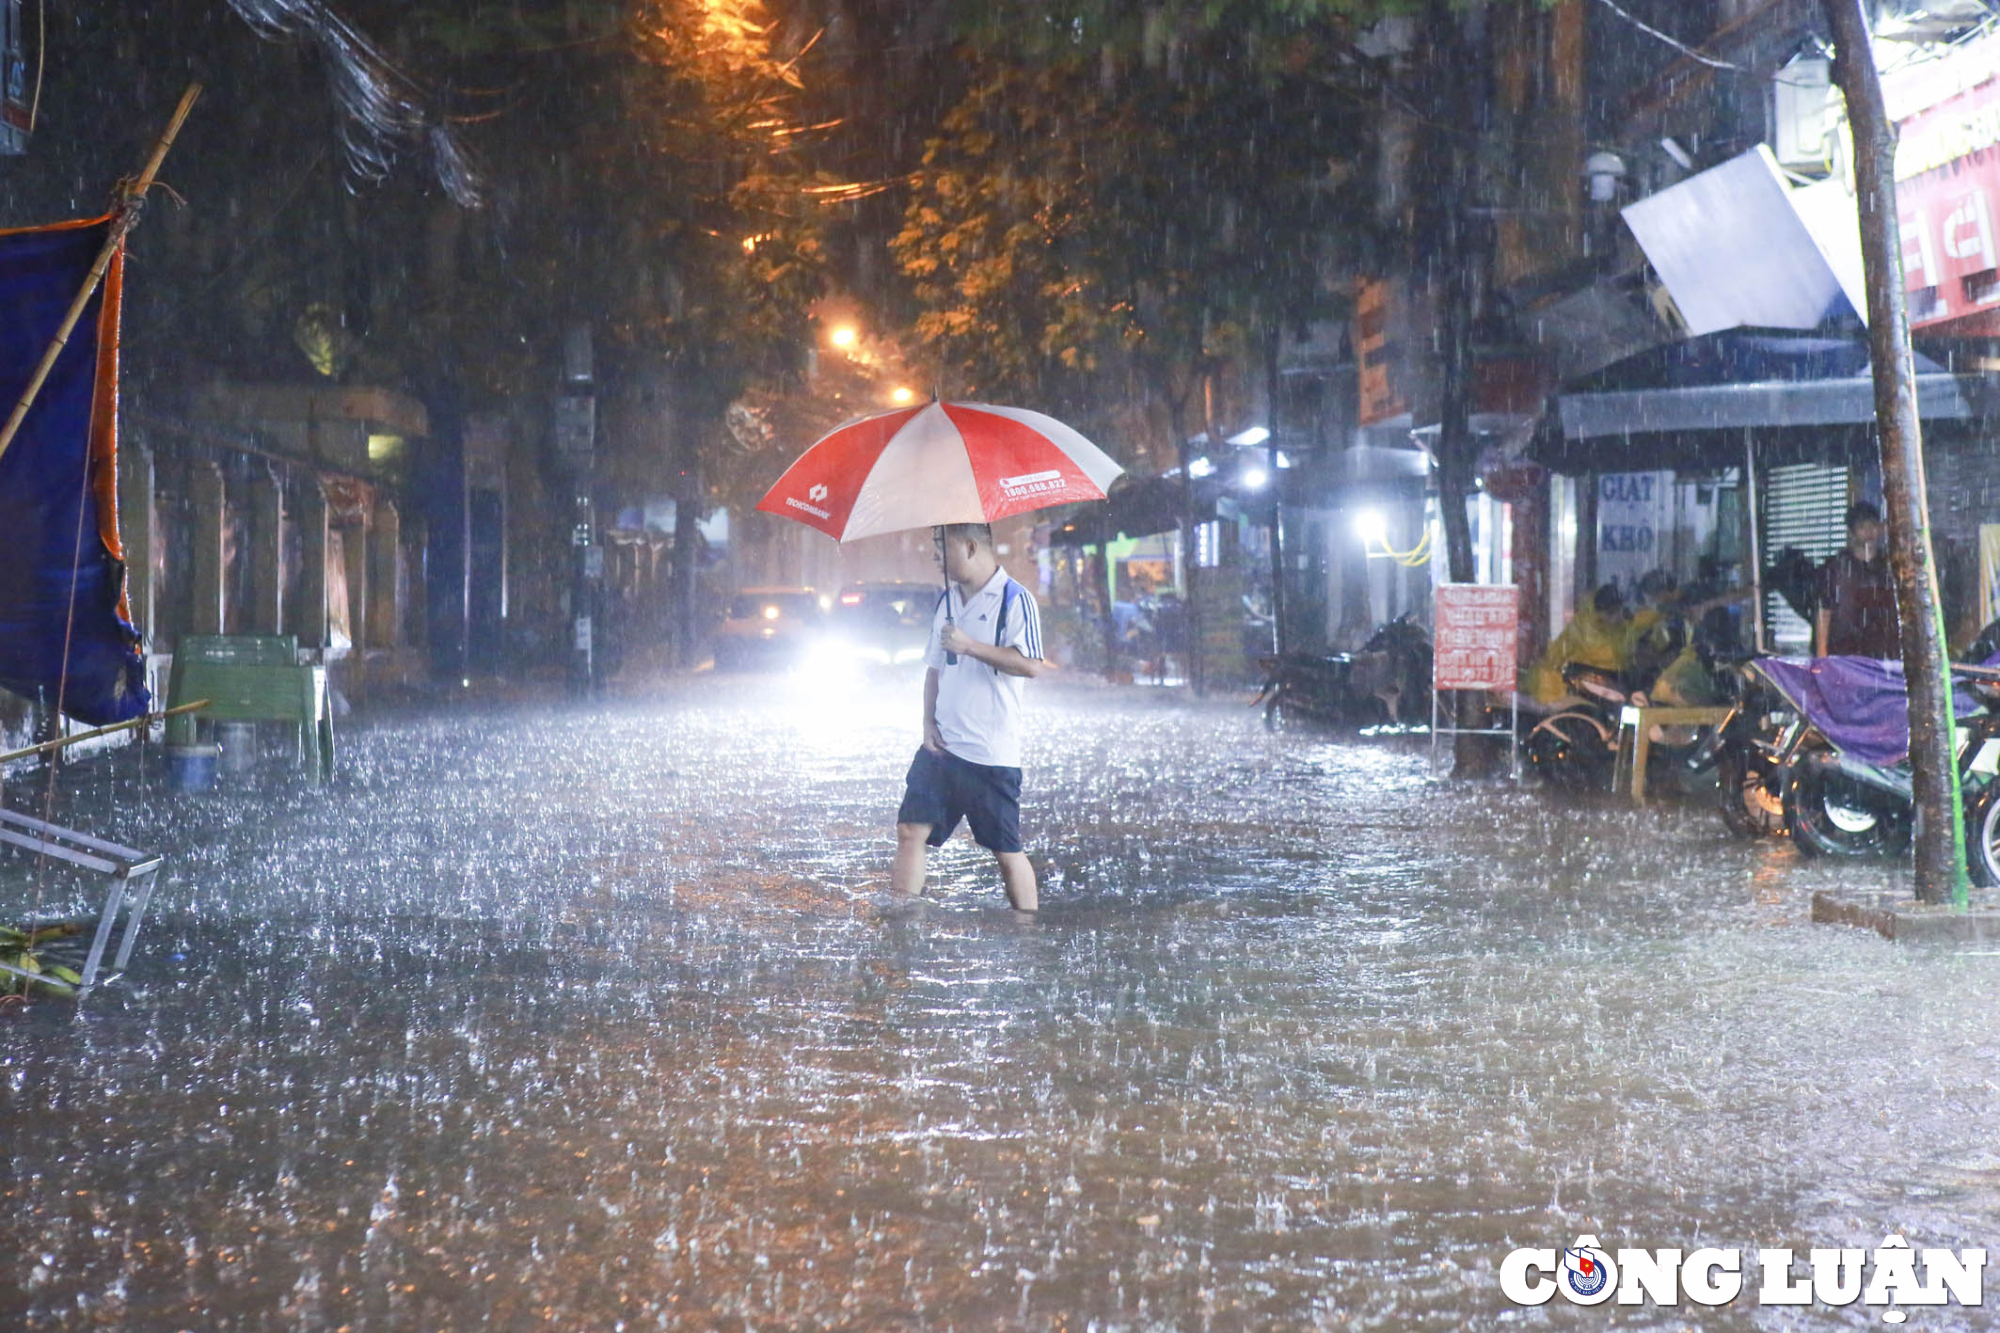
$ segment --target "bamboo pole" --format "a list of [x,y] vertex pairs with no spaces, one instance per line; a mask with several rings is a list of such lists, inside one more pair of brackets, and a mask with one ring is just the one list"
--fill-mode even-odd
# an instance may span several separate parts
[[189,83],[173,116],[138,178],[120,191],[120,200],[98,257],[4,426],[0,428],[0,458],[6,453],[88,303],[129,231],[136,225],[144,197],[201,90],[200,83]]
[[23,749],[0,754],[0,764],[28,757],[120,731],[147,725],[154,721],[181,714],[195,711],[208,706],[210,700],[204,699],[159,712],[150,713],[119,723],[106,725],[70,736],[37,744]]

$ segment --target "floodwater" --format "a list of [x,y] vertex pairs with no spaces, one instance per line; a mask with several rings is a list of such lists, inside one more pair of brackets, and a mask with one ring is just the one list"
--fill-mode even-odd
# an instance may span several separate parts
[[[1560,808],[1539,792],[1428,781],[1422,744],[1265,733],[1249,708],[1174,704],[1156,692],[1036,683],[1025,807],[1031,845],[1053,862],[1039,920],[1016,919],[978,849],[957,841],[938,855],[928,911],[884,914],[891,817],[915,737],[915,686],[853,694],[757,676],[695,678],[602,705],[523,703],[392,716],[346,731],[340,779],[324,795],[268,772],[201,796],[133,786],[129,757],[73,773],[57,812],[174,858],[128,982],[76,1006],[49,1002],[0,1023],[0,1328],[28,1330],[1100,1330],[1879,1327],[1880,1311],[1765,1309],[1512,1310],[1496,1282],[1507,1250],[1596,1234],[1606,1246],[1872,1245],[1897,1230],[1919,1247],[1985,1245],[2000,1229],[2000,958],[1806,924],[1812,887],[1883,882],[1894,866],[1802,864],[1783,843],[1738,844],[1702,809]],[[1917,1310],[1906,1328],[1976,1327],[1980,1312]]]

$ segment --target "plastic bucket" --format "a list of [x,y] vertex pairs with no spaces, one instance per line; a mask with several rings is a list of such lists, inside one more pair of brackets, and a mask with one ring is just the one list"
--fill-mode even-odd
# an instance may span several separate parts
[[245,773],[254,769],[257,761],[256,723],[248,721],[226,721],[215,724],[215,736],[219,753],[218,764],[221,772],[233,775]]
[[214,786],[216,776],[217,748],[214,744],[196,744],[183,746],[168,746],[165,750],[166,775],[169,788],[176,791],[205,791]]

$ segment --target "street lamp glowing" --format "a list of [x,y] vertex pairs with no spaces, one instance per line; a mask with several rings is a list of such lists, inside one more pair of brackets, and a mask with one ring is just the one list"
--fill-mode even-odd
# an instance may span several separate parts
[[907,387],[899,386],[893,390],[891,397],[894,402],[900,405],[909,403],[914,397],[912,390]]
[[1387,545],[1387,523],[1385,518],[1378,510],[1369,509],[1358,512],[1355,519],[1355,531],[1365,545]]
[[830,341],[837,348],[848,348],[854,346],[858,340],[859,334],[855,326],[842,324],[833,328],[830,334]]
[[1243,471],[1242,478],[1243,484],[1248,488],[1253,490],[1262,489],[1267,483],[1269,479],[1268,473],[1262,466],[1253,466]]

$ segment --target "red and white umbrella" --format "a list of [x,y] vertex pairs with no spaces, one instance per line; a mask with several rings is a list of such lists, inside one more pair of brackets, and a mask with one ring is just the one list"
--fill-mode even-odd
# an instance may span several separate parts
[[806,524],[842,542],[890,532],[961,522],[988,522],[1058,504],[1101,499],[1123,469],[1076,431],[1046,415],[1016,407],[935,401],[860,418],[838,427],[810,447],[765,494],[756,508]]

